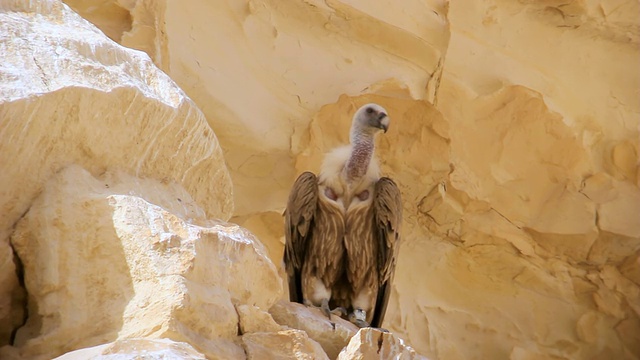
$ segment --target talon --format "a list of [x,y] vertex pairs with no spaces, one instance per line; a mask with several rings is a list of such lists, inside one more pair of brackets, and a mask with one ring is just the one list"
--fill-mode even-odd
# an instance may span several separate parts
[[338,307],[332,310],[330,309],[329,304],[329,299],[323,299],[320,306],[315,306],[312,302],[307,299],[303,299],[303,304],[308,307],[319,309],[328,319],[334,331],[337,325],[331,320],[331,314],[335,315],[339,317],[346,315],[347,313],[346,309],[342,307]]
[[342,317],[347,315],[347,310],[343,307],[336,307],[335,309],[331,310],[331,313],[334,315]]
[[370,327],[370,325],[366,320],[366,313],[364,310],[360,309],[354,309],[354,311],[350,314],[349,315],[349,321],[350,321],[354,324],[360,328],[369,327]]
[[365,328],[370,327],[370,324],[363,320],[357,319],[354,321],[351,322],[353,323],[360,328]]

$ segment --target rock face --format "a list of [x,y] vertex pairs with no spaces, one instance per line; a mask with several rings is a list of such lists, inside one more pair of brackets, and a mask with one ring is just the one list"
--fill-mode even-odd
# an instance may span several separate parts
[[[234,193],[236,216],[254,216],[257,209],[280,212],[294,174],[292,155],[302,150],[296,145],[307,130],[308,121],[321,106],[335,101],[341,93],[354,94],[373,91],[381,81],[397,83],[418,98],[433,99],[441,75],[444,56],[449,37],[445,2],[410,1],[403,7],[392,9],[383,2],[355,1],[310,1],[282,3],[278,0],[239,1],[233,0],[191,2],[188,7],[169,1],[100,1],[68,1],[69,5],[105,30],[107,34],[124,45],[148,52],[156,64],[173,78],[201,108],[225,149],[234,149],[225,156],[235,186],[245,189]],[[413,21],[406,21],[406,13],[412,13]],[[377,29],[374,37],[368,29]]]
[[426,359],[416,354],[412,348],[405,345],[402,340],[390,333],[371,328],[365,328],[359,330],[351,340],[347,347],[342,350],[337,358],[339,360],[355,360],[378,359],[388,359],[409,360]]
[[[389,357],[415,357],[411,349],[435,359],[640,359],[640,165],[640,104],[637,99],[640,84],[640,4],[636,1],[543,2],[494,0],[406,1],[390,6],[386,1],[189,1],[189,6],[171,1],[65,1],[114,41],[148,54],[120,47],[58,1],[0,0],[0,211],[0,346],[0,358],[51,358],[76,349],[109,343],[76,356],[133,356],[139,349],[184,358],[357,358],[379,353],[376,331],[361,331],[349,341],[348,324],[331,334],[311,310],[276,302],[283,294],[277,274],[282,256],[282,212],[291,183],[302,170],[317,171],[324,152],[346,142],[352,113],[361,104],[374,101],[388,109],[392,127],[376,144],[382,170],[400,184],[404,202],[403,238],[386,322]],[[244,229],[221,221],[230,219],[256,233],[260,242]],[[84,336],[69,337],[74,328]]]
[[[244,354],[242,347],[234,342],[237,338],[239,321],[235,305],[252,304],[267,310],[280,296],[282,284],[262,245],[249,233],[236,225],[203,220],[197,224],[189,224],[177,215],[204,213],[179,185],[167,186],[151,180],[143,180],[123,174],[109,174],[97,179],[76,165],[63,170],[46,185],[42,193],[32,204],[26,215],[17,223],[11,242],[24,267],[26,288],[29,294],[28,320],[16,333],[14,344],[25,358],[46,358],[79,348],[100,344],[111,340],[143,337],[172,339],[191,343],[210,358],[230,359],[241,358]],[[158,194],[173,194],[182,205],[182,209],[173,208],[161,199],[154,199],[161,207],[145,201],[153,198],[152,189]],[[126,193],[137,186],[144,192],[137,196]],[[84,329],[81,337],[73,335],[79,329]]]
[[327,355],[319,344],[309,338],[305,332],[300,330],[284,330],[277,333],[257,333],[247,334],[243,336],[243,341],[245,348],[247,360],[271,359],[278,360],[292,359],[319,360],[328,360]]
[[272,306],[269,311],[275,321],[279,324],[293,328],[303,330],[312,339],[320,344],[330,359],[336,359],[341,350],[347,345],[358,329],[356,326],[349,322],[336,317],[332,316],[333,325],[319,310],[308,308],[301,304],[281,300]]
[[142,358],[151,360],[174,359],[197,360],[206,360],[205,356],[194,349],[189,344],[176,342],[165,339],[129,339],[127,340],[122,340],[112,343],[84,349],[73,351],[62,356],[55,358],[55,360],[78,360],[93,359],[97,360]]
[[149,177],[182,185],[203,210],[200,216],[227,219],[232,213],[231,183],[217,140],[201,113],[169,77],[157,69],[146,55],[120,46],[105,38],[101,32],[58,2],[35,2],[3,1],[0,14],[0,44],[3,60],[0,66],[0,169],[0,213],[0,343],[8,343],[12,329],[24,321],[18,304],[25,298],[18,285],[14,261],[8,240],[15,224],[27,211],[47,180],[68,164],[79,164],[96,176],[112,168],[125,170],[141,178]]

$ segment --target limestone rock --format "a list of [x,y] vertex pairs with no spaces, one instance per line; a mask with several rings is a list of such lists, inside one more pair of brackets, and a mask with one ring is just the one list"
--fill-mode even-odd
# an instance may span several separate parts
[[417,355],[411,347],[405,345],[403,341],[392,334],[388,332],[384,332],[378,329],[372,328],[363,328],[358,331],[346,347],[342,350],[337,358],[339,360],[359,360],[376,359],[387,360],[395,359],[402,360],[425,359],[424,357]]
[[281,300],[275,304],[269,310],[276,322],[291,328],[302,330],[312,339],[320,344],[330,359],[336,359],[341,350],[349,343],[349,341],[358,330],[355,325],[336,316],[332,316],[332,320],[335,325],[335,329],[331,324],[327,318],[319,310],[309,308],[301,304]]
[[[236,187],[244,189],[235,193],[236,216],[250,215],[257,209],[264,211],[280,211],[280,204],[286,200],[288,190],[286,186],[294,175],[291,150],[304,134],[310,117],[323,105],[334,102],[340,93],[359,94],[387,81],[398,83],[417,98],[434,99],[449,37],[446,2],[408,1],[401,7],[389,7],[383,2],[357,1],[312,1],[283,3],[277,0],[228,0],[216,2],[194,1],[187,7],[174,2],[141,0],[133,2],[111,1],[89,1],[66,1],[70,6],[103,28],[115,38],[122,37],[122,44],[149,52],[158,66],[168,73],[202,109],[226,151],[226,159]],[[98,15],[95,7],[119,9]],[[120,14],[126,8],[129,18]],[[376,29],[374,34],[367,29]]]
[[[427,356],[444,359],[576,359],[640,357],[638,301],[640,238],[636,221],[640,175],[640,102],[636,101],[640,80],[640,3],[633,1],[403,1],[390,8],[386,0],[280,2],[275,0],[191,1],[188,8],[176,2],[148,0],[67,1],[121,44],[143,50],[197,102],[221,141],[234,183],[235,220],[261,236],[276,264],[282,259],[282,212],[289,189],[300,170],[317,171],[323,152],[346,141],[351,113],[362,102],[377,101],[387,108],[392,121],[390,131],[377,141],[383,173],[398,181],[405,200],[403,238],[393,289],[384,326]],[[218,150],[212,150],[214,160],[191,172],[183,172],[205,157],[186,153],[216,143],[200,121],[185,122],[184,131],[169,120],[174,113],[178,123],[201,115],[189,105],[164,106],[183,95],[164,86],[166,78],[135,64],[142,55],[123,50],[104,51],[102,46],[80,47],[81,61],[64,49],[32,47],[16,62],[9,51],[40,43],[26,32],[13,31],[16,21],[37,30],[40,22],[68,24],[89,44],[95,35],[56,2],[3,1],[1,25],[10,61],[0,64],[1,93],[24,94],[23,88],[40,89],[32,102],[23,99],[0,105],[1,118],[17,116],[16,124],[0,129],[0,160],[2,192],[5,236],[29,205],[53,170],[78,161],[95,176],[115,166],[132,173],[179,183],[203,209],[206,219],[230,215],[230,190]],[[265,330],[271,340],[276,334],[262,307],[234,306],[242,316],[252,314],[271,325],[239,320],[248,330]],[[0,284],[17,284],[13,261],[1,260]],[[45,87],[69,80],[107,90],[64,88],[49,92]],[[131,119],[141,119],[134,139],[110,136],[131,126]],[[46,15],[25,16],[3,10],[42,6]],[[84,123],[90,106],[99,115],[103,122]],[[18,142],[19,134],[44,133],[51,135]],[[47,42],[74,35],[48,31]],[[149,134],[152,118],[168,128]],[[165,155],[164,162],[149,163],[149,154]],[[80,114],[78,122],[64,121],[67,114]],[[108,75],[97,70],[110,63]],[[140,173],[134,163],[148,163]],[[2,298],[14,290],[0,288]],[[42,152],[15,149],[34,149],[42,143]],[[105,105],[105,99],[123,99]],[[132,145],[138,140],[144,152]],[[127,76],[111,76],[122,70]]]
[[[203,208],[209,217],[227,219],[232,212],[231,185],[217,139],[201,112],[176,84],[153,64],[146,54],[122,47],[108,39],[100,31],[56,0],[35,2],[4,1],[0,31],[7,51],[1,68],[0,97],[4,122],[2,137],[2,174],[0,180],[5,192],[0,205],[4,214],[0,227],[3,234],[26,210],[29,203],[47,178],[68,163],[78,163],[96,175],[108,168],[121,168],[141,176],[180,183]],[[22,166],[8,166],[13,159],[20,159]],[[218,186],[201,186],[204,179]]]
[[[236,344],[239,320],[234,305],[253,304],[266,310],[279,298],[282,290],[281,281],[263,246],[247,231],[231,224],[205,220],[189,222],[145,200],[155,191],[178,200],[183,208],[182,213],[204,213],[178,184],[163,185],[153,180],[143,180],[121,173],[95,178],[77,165],[63,170],[45,186],[43,193],[35,200],[27,214],[19,221],[12,237],[12,244],[25,267],[25,282],[29,297],[29,316],[26,324],[18,330],[15,345],[24,357],[49,358],[72,350],[119,339],[145,337],[170,339],[189,342],[210,358],[231,359],[242,357],[243,350]],[[132,195],[137,186],[146,190],[148,194]],[[73,335],[79,330],[83,332],[82,338]]]
[[68,164],[78,163],[95,175],[103,173],[108,169],[117,168],[145,177],[181,184],[205,212],[206,217],[228,219],[232,211],[231,183],[217,139],[199,110],[166,74],[157,69],[146,54],[119,46],[107,38],[97,29],[58,1],[25,1],[3,0],[0,4],[0,46],[3,60],[0,66],[0,169],[0,214],[0,323],[0,345],[8,343],[11,329],[23,321],[18,304],[21,297],[8,239],[13,226],[27,210],[47,179]]
[[318,343],[308,337],[306,333],[299,330],[292,329],[280,331],[276,333],[265,333],[257,332],[243,335],[242,339],[247,356],[247,360],[273,359],[274,360],[297,359],[317,360],[329,359]]
[[236,307],[237,313],[238,311],[239,321],[240,333],[244,334],[258,332],[277,332],[283,329],[272,317],[268,312],[262,310],[258,307],[250,305],[243,304]]
[[18,272],[23,270],[16,269],[15,261],[19,260],[15,256],[10,246],[3,246],[0,243],[0,347],[5,344],[9,343],[13,331],[23,324],[26,313],[23,305],[26,301],[26,294],[23,287],[19,285]]
[[640,286],[640,252],[636,252],[627,258],[620,266],[620,272],[626,277],[632,281],[637,285]]
[[126,340],[120,340],[113,343],[101,345],[89,348],[73,351],[58,357],[54,360],[83,360],[87,359],[98,360],[102,359],[107,360],[121,360],[142,358],[152,360],[170,359],[193,360],[206,360],[205,356],[197,351],[187,343],[180,342],[176,342],[166,339],[128,339]]
[[[449,125],[453,171],[448,178],[444,200],[453,191],[455,197],[430,211],[434,218],[450,221],[444,227],[428,217],[420,222],[431,232],[409,231],[408,236],[421,238],[425,247],[408,243],[401,251],[396,279],[397,308],[390,305],[392,329],[423,353],[438,358],[588,359],[596,357],[632,358],[640,356],[631,333],[639,316],[624,300],[622,290],[601,281],[605,264],[633,264],[629,257],[640,249],[634,200],[637,189],[639,102],[632,100],[640,82],[640,72],[635,68],[639,54],[639,3],[628,1],[615,8],[603,1],[566,4],[552,2],[484,0],[471,4],[452,0],[448,16],[452,33],[436,103]],[[576,328],[593,342],[573,335]],[[621,317],[625,326],[618,325]]]
[[[313,119],[307,145],[297,158],[297,171],[317,170],[325,151],[347,141],[349,116],[357,106],[370,101],[382,104],[390,113],[391,125],[388,133],[378,138],[377,151],[384,172],[394,177],[402,189],[406,215],[394,287],[384,326],[430,357],[497,358],[507,357],[519,348],[542,356],[587,357],[595,353],[620,354],[634,348],[627,345],[633,342],[630,330],[616,331],[613,327],[619,319],[625,319],[632,330],[637,314],[622,298],[621,288],[609,287],[580,262],[595,261],[597,254],[613,254],[618,262],[638,249],[640,239],[609,235],[598,227],[596,213],[603,207],[581,194],[582,174],[592,166],[583,144],[575,140],[572,132],[535,92],[519,87],[510,87],[475,101],[462,119],[478,118],[467,123],[450,121],[429,104],[406,97],[374,95],[340,99],[337,103],[323,107]],[[582,314],[596,308],[604,320],[594,323],[594,330],[605,335],[606,341],[583,343],[574,333]],[[525,345],[540,332],[561,342],[579,344],[574,348],[561,350],[545,344]],[[633,222],[632,213],[623,213],[615,220],[619,224]],[[479,356],[469,342],[483,348]],[[616,193],[606,203],[618,198]],[[493,165],[485,159],[495,159]],[[619,228],[633,229],[620,224]]]

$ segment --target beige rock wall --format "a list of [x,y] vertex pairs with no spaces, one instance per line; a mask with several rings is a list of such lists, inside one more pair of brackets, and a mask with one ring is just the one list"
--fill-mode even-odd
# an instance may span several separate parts
[[[161,181],[180,183],[204,210],[199,216],[227,219],[232,213],[231,183],[217,139],[207,124],[202,114],[168,76],[157,69],[145,54],[127,49],[111,42],[98,30],[58,2],[39,2],[3,1],[0,10],[0,47],[3,61],[0,65],[0,187],[0,326],[0,343],[6,343],[11,335],[11,329],[24,321],[20,304],[24,299],[17,280],[15,262],[9,244],[9,236],[18,220],[24,215],[49,178],[68,164],[79,164],[96,176],[110,169],[121,169],[142,178],[151,177]],[[166,204],[179,205],[176,199],[170,199]]]
[[[276,321],[268,311],[282,295],[282,281],[263,244],[244,228],[222,221],[230,217],[233,208],[231,181],[216,137],[193,102],[142,53],[116,45],[59,1],[28,2],[8,1],[0,3],[0,45],[4,60],[0,67],[0,141],[2,176],[0,245],[0,358],[9,359],[157,358],[194,359],[322,359],[335,356],[349,342],[349,336],[335,337],[320,325],[308,333],[295,328],[302,313],[311,325],[328,321],[318,311],[291,309]],[[102,3],[103,14],[122,15],[113,4]],[[353,325],[341,320],[339,328]],[[111,36],[120,28],[113,26]]]
[[[489,353],[518,359],[555,356],[559,358],[639,358],[640,350],[638,299],[640,278],[624,267],[640,268],[637,258],[640,244],[640,203],[638,154],[640,135],[639,69],[640,5],[632,1],[590,1],[573,3],[484,1],[467,4],[450,2],[451,37],[437,104],[451,126],[451,158],[454,169],[449,178],[452,186],[471,198],[487,203],[492,209],[483,215],[466,209],[461,230],[453,238],[463,241],[440,283],[449,287],[428,295],[436,305],[451,297],[452,288],[468,295],[446,305],[431,306],[424,312],[430,322],[447,317],[447,329],[429,326],[431,336],[448,338],[462,334]],[[436,340],[430,342],[444,358],[468,357],[470,353]]]
[[[299,5],[254,1],[244,3],[200,5],[169,12],[164,4],[154,9],[139,1],[132,14],[145,7],[168,25],[152,40],[128,43],[141,48],[162,43],[154,59],[201,105],[222,141],[236,186],[236,220],[253,230],[269,247],[275,262],[281,259],[281,213],[284,197],[297,172],[316,169],[324,151],[346,141],[350,112],[364,101],[376,100],[388,109],[392,119],[391,131],[379,143],[384,170],[402,183],[407,221],[396,284],[387,323],[423,353],[445,359],[556,357],[560,358],[637,357],[638,312],[634,310],[638,289],[639,206],[638,167],[639,12],[637,2],[512,2],[492,0],[470,3],[462,1],[418,3],[408,2],[390,7],[383,2],[309,2]],[[395,47],[379,51],[386,35],[395,38]],[[390,24],[416,37],[408,37],[388,29]],[[426,62],[412,60],[416,50]],[[348,97],[363,93],[374,93],[378,96]],[[436,109],[420,99],[437,104]],[[377,76],[366,75],[371,68]]]
[[[282,255],[282,210],[290,185],[301,170],[317,170],[323,152],[346,141],[351,113],[360,104],[373,100],[386,107],[392,120],[390,131],[377,141],[383,172],[400,182],[405,208],[404,238],[385,326],[421,353],[438,359],[640,359],[640,220],[640,169],[638,159],[640,135],[640,5],[635,1],[587,1],[566,3],[554,1],[408,1],[391,5],[384,1],[193,1],[188,3],[140,0],[67,2],[121,44],[142,50],[189,95],[203,112],[220,141],[222,152],[197,109],[157,71],[138,53],[74,45],[77,41],[54,42],[78,32],[69,30],[36,37],[20,46],[2,45],[19,54],[9,67],[0,63],[3,123],[1,148],[2,190],[4,239],[53,173],[69,163],[79,163],[95,177],[114,166],[139,176],[163,180],[175,189],[159,191],[169,197],[151,200],[179,218],[225,218],[231,214],[230,186],[221,162],[223,154],[234,185],[235,210],[233,220],[255,232],[278,266]],[[262,308],[255,317],[268,319],[261,325],[242,325],[256,331],[244,341],[228,337],[230,350],[262,355],[266,344],[276,344],[271,353],[294,356],[287,348],[304,347],[318,352],[317,344],[299,332],[277,331]],[[0,31],[27,39],[40,20],[83,27],[56,2],[49,2],[45,16],[3,14]],[[0,316],[20,322],[20,294],[10,250],[0,263],[0,290]],[[183,190],[203,209],[190,214],[174,200]],[[106,136],[110,130],[135,127],[136,138]],[[191,332],[172,331],[174,341],[190,340]],[[32,351],[42,338],[35,335],[21,351]],[[94,40],[96,32],[87,30],[77,36]],[[97,334],[101,341],[115,341],[114,335]],[[148,172],[136,173],[140,162],[147,164]],[[216,350],[195,347],[210,357]],[[17,1],[4,1],[14,8],[23,6]],[[15,157],[24,165],[8,166]],[[51,123],[37,124],[42,119],[59,119]],[[139,109],[136,116],[122,109]],[[27,340],[27,326],[19,336]],[[112,152],[114,145],[128,151]],[[70,58],[83,61],[51,61]]]
[[166,339],[129,339],[118,341],[111,343],[73,351],[54,359],[56,360],[78,360],[93,359],[97,360],[120,359],[143,357],[146,359],[157,360],[168,359],[203,360],[207,357],[193,349],[189,344],[176,342]]
[[[171,76],[201,108],[225,149],[225,157],[235,185],[245,190],[235,193],[235,216],[253,215],[257,211],[280,211],[293,177],[292,154],[300,151],[298,141],[304,135],[309,120],[322,105],[336,101],[341,94],[357,94],[369,92],[380,82],[390,81],[397,82],[417,98],[433,99],[441,74],[443,57],[449,37],[445,3],[441,1],[409,1],[401,8],[388,7],[382,2],[372,5],[367,1],[296,1],[284,3],[276,0],[240,1],[198,1],[186,6],[178,2],[146,1],[127,2],[84,1],[78,7],[74,1],[67,3],[101,27],[115,40],[121,38],[123,45],[148,51],[157,65]],[[130,11],[130,18],[99,10],[119,6]],[[406,21],[405,13],[411,13],[412,21]],[[372,36],[368,31],[376,28],[377,36]],[[122,33],[113,33],[113,28],[119,28]]]
[[[263,246],[247,231],[236,225],[187,216],[203,212],[184,189],[177,185],[163,185],[155,180],[144,180],[122,173],[108,173],[96,179],[76,164],[64,169],[46,184],[41,195],[34,201],[26,215],[17,224],[10,242],[24,265],[25,285],[29,295],[27,322],[17,331],[13,345],[18,351],[0,350],[0,356],[30,359],[48,359],[79,348],[94,346],[116,340],[166,338],[191,344],[210,359],[243,359],[245,352],[238,336],[239,317],[235,306],[251,304],[261,309],[269,309],[282,293],[282,283]],[[181,199],[182,207],[173,207],[153,194],[171,194]],[[141,342],[140,347],[151,350],[155,348],[154,342]],[[137,186],[144,190],[136,196],[128,193]],[[146,199],[153,199],[158,205],[151,204]]]

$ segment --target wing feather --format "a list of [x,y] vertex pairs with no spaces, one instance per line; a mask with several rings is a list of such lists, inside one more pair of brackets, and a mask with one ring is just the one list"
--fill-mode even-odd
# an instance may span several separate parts
[[316,176],[310,172],[304,172],[297,179],[294,184],[290,193],[285,212],[285,227],[284,231],[286,239],[284,257],[284,262],[288,277],[290,301],[302,303],[303,299],[301,281],[301,274],[309,242],[313,233],[314,221],[314,217],[316,212],[318,197],[318,181]]
[[324,196],[319,196],[316,218],[317,227],[314,229],[315,233],[309,246],[309,250],[312,255],[308,261],[309,265],[309,271],[313,271],[317,277],[321,279],[327,288],[331,288],[344,270],[344,247],[343,243],[344,231],[344,216],[338,206],[337,207],[333,201],[327,200]]
[[402,220],[402,205],[401,194],[395,182],[389,178],[383,177],[376,183],[373,203],[374,229],[377,239],[376,243],[378,247],[377,256],[377,262],[379,277],[379,286],[374,315],[371,326],[380,327],[384,318],[385,313],[391,290],[391,284],[395,270],[396,258],[398,253],[400,237],[400,231]]
[[346,215],[346,222],[347,226],[345,240],[345,247],[348,255],[347,270],[347,276],[354,292],[359,292],[364,286],[377,287],[377,273],[375,273],[377,245],[375,241],[378,236],[374,233],[373,210],[372,203],[361,205],[349,210]]

